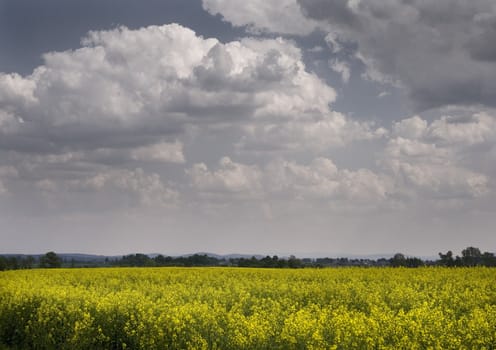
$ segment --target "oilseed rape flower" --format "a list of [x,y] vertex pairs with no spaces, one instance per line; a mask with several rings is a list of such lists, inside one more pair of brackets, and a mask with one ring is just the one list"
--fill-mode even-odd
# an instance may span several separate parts
[[31,349],[256,349],[496,349],[496,268],[421,268],[417,269],[367,268],[314,269],[172,268],[103,268],[97,269],[18,270],[0,272],[0,348]]

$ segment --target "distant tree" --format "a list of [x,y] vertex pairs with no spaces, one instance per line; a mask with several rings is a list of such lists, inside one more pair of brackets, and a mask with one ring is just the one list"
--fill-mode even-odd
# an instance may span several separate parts
[[396,253],[390,260],[390,262],[391,266],[395,267],[406,266],[406,259],[403,253]]
[[496,266],[496,257],[494,253],[486,252],[484,252],[481,257],[482,263],[485,266],[492,267]]
[[9,258],[8,257],[8,261],[9,269],[13,269],[14,270],[19,269],[20,266],[19,263],[20,258],[16,257],[17,256],[13,256]]
[[281,263],[277,255],[275,255],[271,257],[269,256],[267,256],[259,261],[259,266],[261,267],[265,267],[272,268],[281,267],[280,263],[284,264],[283,260]]
[[56,268],[61,267],[62,263],[62,260],[55,252],[52,251],[48,252],[40,258],[40,267],[43,268]]
[[25,269],[32,268],[32,266],[34,262],[34,258],[31,256],[25,256],[27,257],[19,256],[0,256],[0,271],[3,270],[8,270]]
[[419,267],[424,265],[424,263],[420,258],[414,257],[407,257],[405,261],[405,266],[408,267],[413,267],[411,268]]
[[169,257],[162,256],[164,255],[158,254],[154,259],[155,262],[157,266],[164,266],[171,265],[173,261],[173,258],[168,256]]
[[454,260],[452,251],[448,251],[446,254],[442,254],[440,251],[439,256],[440,258],[439,263],[440,265],[450,267],[455,266],[455,260]]
[[293,268],[298,268],[302,267],[302,263],[301,260],[292,255],[291,255],[288,260],[288,267]]
[[282,268],[287,267],[287,260],[283,259],[281,259],[276,255],[275,254],[272,258],[273,265],[278,268]]
[[0,271],[2,271],[8,269],[8,265],[7,260],[5,257],[1,256],[0,257]]
[[29,269],[33,268],[34,264],[35,264],[35,260],[33,256],[27,256],[27,257],[21,260],[21,268],[25,269]]
[[466,249],[462,250],[462,262],[464,266],[473,266],[480,265],[482,261],[482,254],[479,248],[473,247],[467,247]]
[[149,266],[153,265],[153,260],[148,256],[144,254],[131,254],[129,255],[123,256],[118,263],[118,265],[124,266],[139,267]]

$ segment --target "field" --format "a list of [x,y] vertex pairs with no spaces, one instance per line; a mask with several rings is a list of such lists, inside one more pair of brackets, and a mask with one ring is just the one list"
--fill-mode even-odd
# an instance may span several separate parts
[[496,349],[496,269],[480,268],[422,268],[418,269],[366,268],[283,270],[267,269],[214,268],[116,268],[112,269],[66,269],[9,271],[0,273],[0,348],[9,349]]

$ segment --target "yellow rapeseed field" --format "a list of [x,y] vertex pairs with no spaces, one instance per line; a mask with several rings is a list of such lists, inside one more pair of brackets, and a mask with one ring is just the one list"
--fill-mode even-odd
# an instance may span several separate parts
[[496,349],[496,269],[482,268],[422,268],[418,269],[362,268],[284,270],[227,268],[112,268],[108,269],[68,269],[12,271],[0,272],[0,348],[15,349]]

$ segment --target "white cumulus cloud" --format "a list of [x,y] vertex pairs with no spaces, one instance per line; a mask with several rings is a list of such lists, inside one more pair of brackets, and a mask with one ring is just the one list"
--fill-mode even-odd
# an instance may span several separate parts
[[317,22],[303,16],[299,6],[295,0],[281,0],[277,2],[254,0],[250,1],[234,0],[202,0],[203,8],[214,15],[219,14],[226,20],[236,26],[247,26],[249,31],[256,32],[265,31],[286,34],[308,34],[317,28]]

